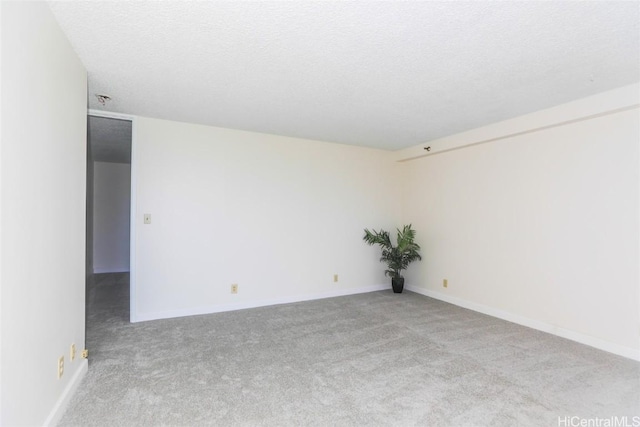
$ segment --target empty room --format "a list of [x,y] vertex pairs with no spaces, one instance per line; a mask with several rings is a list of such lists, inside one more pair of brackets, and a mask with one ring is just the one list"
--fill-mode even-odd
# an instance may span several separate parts
[[640,2],[634,1],[298,1],[90,1],[0,1],[0,426],[640,426]]

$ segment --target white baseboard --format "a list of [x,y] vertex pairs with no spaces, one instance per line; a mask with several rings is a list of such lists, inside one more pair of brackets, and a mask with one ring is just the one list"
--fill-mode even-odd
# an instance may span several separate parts
[[54,427],[58,424],[65,412],[69,404],[71,399],[76,392],[82,380],[88,371],[88,363],[87,359],[80,359],[79,361],[81,364],[79,368],[75,373],[65,388],[62,394],[54,406],[43,426]]
[[563,328],[537,320],[528,318],[500,310],[496,308],[440,293],[411,285],[407,285],[404,289],[417,293],[455,305],[524,326],[564,338],[624,357],[634,360],[640,361],[640,350],[620,345],[574,331]]
[[134,323],[137,322],[188,316],[208,314],[246,309],[267,306],[291,303],[358,294],[390,289],[390,284],[381,284],[355,288],[351,288],[336,290],[313,294],[283,297],[265,300],[260,300],[200,307],[149,313],[142,313],[138,312],[135,318],[130,320]]

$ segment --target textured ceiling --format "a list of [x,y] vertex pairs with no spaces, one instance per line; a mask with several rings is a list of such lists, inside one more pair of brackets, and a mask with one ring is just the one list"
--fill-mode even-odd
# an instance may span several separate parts
[[[395,150],[640,81],[640,7],[637,1],[567,2],[563,1],[463,2],[327,2],[323,1],[199,2],[114,2],[92,1],[88,2],[49,2],[53,11],[88,71],[90,108],[137,115]],[[114,99],[104,107],[98,104],[94,93],[106,93]]]
[[118,163],[131,163],[132,121],[90,116],[88,117],[88,140],[91,148],[92,161]]

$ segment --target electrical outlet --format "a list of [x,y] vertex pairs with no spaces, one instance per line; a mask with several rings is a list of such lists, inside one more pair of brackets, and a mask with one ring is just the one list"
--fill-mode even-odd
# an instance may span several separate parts
[[338,274],[334,274],[333,276],[333,280],[334,284],[336,282],[338,282]]
[[231,293],[233,294],[237,294],[238,292],[238,284],[232,284],[231,287]]
[[81,353],[81,357],[85,359],[88,359],[89,351],[88,349],[84,349]]
[[58,379],[62,378],[62,377],[64,373],[64,356],[61,356],[58,360]]
[[76,356],[76,348],[75,344],[71,344],[70,349],[70,359],[72,362],[75,358]]
[[443,286],[444,288],[448,288],[448,279],[443,279]]

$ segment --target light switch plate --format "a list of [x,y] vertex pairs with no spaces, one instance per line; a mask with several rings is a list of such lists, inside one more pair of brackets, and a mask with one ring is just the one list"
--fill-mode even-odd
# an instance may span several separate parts
[[151,214],[144,214],[144,224],[151,224]]

